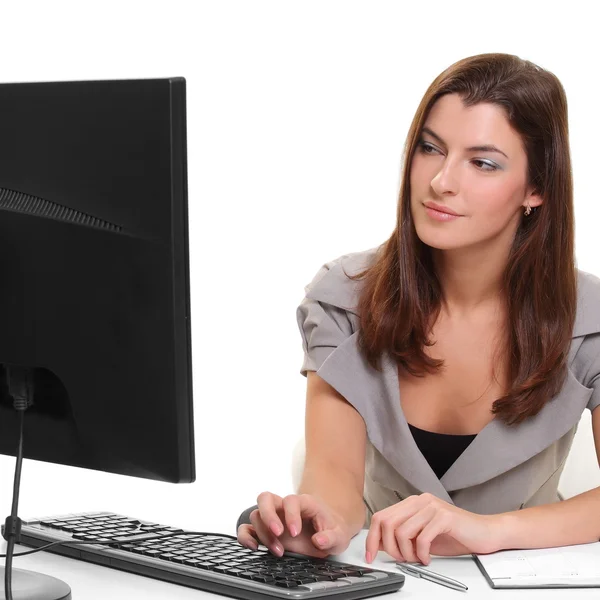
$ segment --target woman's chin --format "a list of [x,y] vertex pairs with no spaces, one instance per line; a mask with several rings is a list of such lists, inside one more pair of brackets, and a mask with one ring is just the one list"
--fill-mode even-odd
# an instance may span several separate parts
[[432,248],[440,250],[451,250],[463,248],[466,244],[464,238],[458,236],[445,233],[426,231],[421,231],[417,229],[417,235],[422,243]]

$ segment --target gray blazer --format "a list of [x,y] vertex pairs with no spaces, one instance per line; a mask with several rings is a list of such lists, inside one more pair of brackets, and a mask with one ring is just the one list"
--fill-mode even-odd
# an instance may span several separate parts
[[401,408],[396,364],[388,357],[384,357],[382,374],[368,366],[358,347],[358,318],[356,307],[360,282],[348,279],[343,272],[354,274],[369,264],[377,248],[373,249],[344,255],[325,264],[305,288],[306,296],[296,311],[305,354],[301,374],[314,370],[352,404],[364,419],[368,436],[365,469],[364,501],[367,508],[365,527],[369,526],[372,514],[404,499],[410,495],[428,492],[454,505],[479,514],[495,514],[558,501],[557,486],[581,416],[585,407],[592,411],[600,402],[600,278],[579,270],[577,311],[569,357],[568,374],[562,389],[538,414],[519,425],[510,427],[495,418],[482,430],[441,479],[437,477],[415,443]]

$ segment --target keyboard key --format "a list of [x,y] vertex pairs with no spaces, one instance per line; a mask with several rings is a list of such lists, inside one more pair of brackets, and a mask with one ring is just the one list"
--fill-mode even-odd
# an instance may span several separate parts
[[253,579],[251,580],[255,581],[268,584],[271,583],[275,583],[275,582],[274,578],[268,576],[262,575],[257,575],[251,578]]
[[204,561],[194,562],[194,566],[198,568],[209,570],[213,570],[216,566],[212,563]]
[[349,576],[345,578],[344,577],[344,581],[349,582],[354,584],[361,583],[366,583],[369,581],[373,581],[373,578],[363,577],[357,577]]
[[344,586],[351,585],[347,583],[346,584],[339,581],[320,581],[322,582],[302,584],[300,587],[311,591],[321,591]]
[[[221,566],[215,566],[213,570],[216,572],[221,573],[227,573],[231,570],[229,569],[231,568],[220,565]],[[240,572],[242,572],[241,569]]]
[[380,580],[381,579],[385,579],[389,577],[389,575],[387,572],[377,571],[372,571],[363,577],[367,577]]
[[189,560],[189,558],[185,556],[176,556],[171,559],[172,562],[178,563],[182,564]]
[[183,564],[184,564],[188,566],[196,566],[198,563],[203,562],[196,558],[188,557],[184,557],[182,565]]
[[87,534],[74,534],[73,537],[76,540],[81,541],[92,542],[96,540],[96,536],[91,536]]
[[[142,534],[134,533],[130,535],[119,534],[115,534],[114,542],[123,542],[138,541],[142,541],[148,539],[155,539],[158,534],[152,534],[154,533],[146,534],[148,533]],[[105,535],[108,532],[104,532]]]

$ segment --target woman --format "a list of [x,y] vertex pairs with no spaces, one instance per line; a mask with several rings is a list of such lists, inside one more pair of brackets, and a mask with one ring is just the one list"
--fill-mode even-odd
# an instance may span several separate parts
[[575,268],[571,167],[568,140],[567,103],[563,87],[553,74],[513,55],[484,54],[460,60],[435,78],[417,110],[406,142],[396,227],[390,238],[378,248],[341,257],[324,265],[309,285],[297,314],[306,354],[302,371],[308,378],[306,417],[306,461],[299,493],[284,498],[265,491],[238,528],[239,542],[254,549],[259,541],[279,556],[286,550],[318,556],[341,553],[362,527],[368,527],[365,561],[371,562],[380,549],[398,560],[430,562],[430,554],[488,553],[507,548],[552,547],[600,540],[600,487],[558,503],[557,485],[581,415],[586,406],[592,412],[596,449],[600,452],[600,374],[600,279]]

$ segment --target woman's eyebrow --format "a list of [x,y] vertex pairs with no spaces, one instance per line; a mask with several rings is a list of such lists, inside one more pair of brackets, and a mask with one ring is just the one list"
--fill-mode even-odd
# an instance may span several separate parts
[[[481,145],[469,147],[465,149],[468,152],[472,152],[476,151],[483,152],[493,152],[500,153],[508,159],[509,157],[502,151],[495,146],[487,144],[489,145]],[[430,129],[426,127],[423,127],[422,132],[428,134],[445,146],[446,144],[439,135],[435,133]]]

